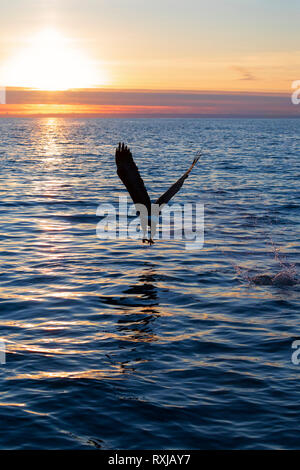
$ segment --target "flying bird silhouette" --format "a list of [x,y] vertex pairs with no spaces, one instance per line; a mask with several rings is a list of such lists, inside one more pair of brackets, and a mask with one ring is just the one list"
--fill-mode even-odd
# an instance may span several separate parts
[[[119,143],[115,155],[118,175],[128,191],[139,214],[144,235],[143,243],[148,242],[150,245],[154,243],[153,238],[155,233],[159,215],[164,205],[169,202],[172,197],[179,191],[191,171],[199,159],[200,155],[199,151],[196,157],[187,171],[161,196],[152,204],[142,178],[132,156],[130,149],[122,143]],[[149,226],[151,230],[151,235],[150,239],[145,238]]]

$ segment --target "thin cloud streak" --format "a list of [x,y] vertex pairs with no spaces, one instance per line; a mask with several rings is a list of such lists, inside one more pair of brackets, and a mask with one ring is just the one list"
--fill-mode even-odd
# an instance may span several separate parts
[[242,77],[239,78],[239,80],[251,81],[258,80],[258,78],[250,71],[244,67],[238,66],[233,66],[232,69],[242,74]]

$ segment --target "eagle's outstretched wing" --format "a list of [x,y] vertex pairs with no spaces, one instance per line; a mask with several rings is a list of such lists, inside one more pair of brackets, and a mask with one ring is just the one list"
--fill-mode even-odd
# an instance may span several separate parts
[[119,146],[117,147],[115,156],[117,168],[117,173],[123,183],[127,189],[132,199],[135,204],[142,204],[147,207],[148,212],[150,215],[151,207],[151,202],[143,181],[141,177],[137,167],[132,157],[131,151],[128,147],[123,144],[119,143]]
[[179,191],[183,184],[185,180],[189,175],[189,174],[199,159],[200,157],[200,153],[198,152],[196,157],[193,161],[192,165],[190,167],[177,182],[172,185],[166,192],[155,201],[155,204],[162,205],[168,203],[171,198]]

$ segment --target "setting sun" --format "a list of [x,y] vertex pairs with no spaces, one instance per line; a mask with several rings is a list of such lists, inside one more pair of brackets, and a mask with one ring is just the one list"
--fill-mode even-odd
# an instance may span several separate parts
[[17,56],[12,58],[7,64],[5,68],[5,80],[10,86],[35,88],[41,90],[47,90],[51,91],[90,87],[97,85],[102,85],[106,83],[106,79],[103,73],[99,72],[88,58],[72,44],[72,40],[66,38],[56,30],[47,29],[32,37],[28,42],[28,46],[21,51]]

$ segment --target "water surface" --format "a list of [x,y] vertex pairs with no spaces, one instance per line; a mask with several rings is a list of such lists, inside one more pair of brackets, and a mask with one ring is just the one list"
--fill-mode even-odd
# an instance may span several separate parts
[[[1,172],[0,228],[1,248],[0,334],[6,344],[6,363],[0,366],[1,395],[0,400],[0,447],[14,449],[118,449],[165,448],[208,449],[299,448],[300,365],[291,363],[291,342],[299,336],[299,286],[259,286],[246,282],[235,269],[237,265],[256,273],[277,273],[282,268],[275,258],[271,241],[299,269],[299,176],[300,120],[155,119],[0,119],[0,146]],[[125,191],[115,172],[114,147],[121,140],[129,144],[151,196],[158,196],[187,169],[197,150],[203,148],[203,156],[173,202],[202,202],[205,207],[205,243],[202,250],[187,251],[183,241],[159,241],[151,248],[133,240],[99,240],[96,235],[96,208],[101,203],[115,203]]]

